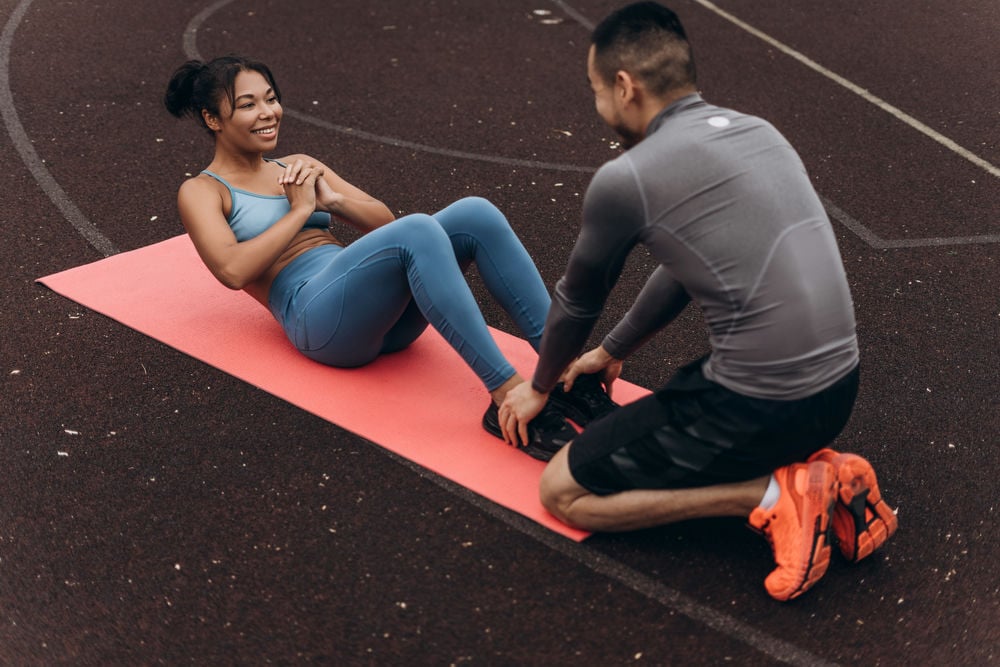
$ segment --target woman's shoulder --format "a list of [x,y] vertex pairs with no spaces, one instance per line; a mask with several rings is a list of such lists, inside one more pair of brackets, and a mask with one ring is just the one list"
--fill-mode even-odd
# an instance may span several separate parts
[[203,171],[184,180],[179,187],[179,194],[195,196],[211,192],[218,191],[219,187],[224,187],[223,183],[216,177]]
[[201,172],[189,178],[179,185],[177,196],[178,202],[182,204],[186,203],[195,204],[219,203],[225,208],[229,193],[227,184],[207,173]]

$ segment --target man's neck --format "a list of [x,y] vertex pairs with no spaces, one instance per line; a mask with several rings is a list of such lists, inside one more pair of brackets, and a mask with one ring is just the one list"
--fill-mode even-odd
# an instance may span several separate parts
[[649,98],[642,109],[642,117],[644,121],[643,128],[648,128],[654,119],[667,108],[678,100],[698,92],[696,86],[684,86],[686,87],[670,90],[663,97]]

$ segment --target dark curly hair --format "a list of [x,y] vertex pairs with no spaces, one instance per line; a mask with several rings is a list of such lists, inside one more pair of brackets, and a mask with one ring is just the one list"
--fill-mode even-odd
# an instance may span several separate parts
[[202,125],[212,135],[212,131],[206,124],[201,112],[206,110],[215,117],[219,115],[221,101],[224,97],[229,101],[231,110],[235,108],[235,79],[240,72],[249,71],[258,72],[267,80],[280,103],[280,91],[271,71],[265,64],[243,56],[235,55],[228,55],[215,58],[206,63],[198,60],[187,61],[176,70],[169,81],[163,100],[166,108],[173,116],[180,118],[186,116],[197,118]]

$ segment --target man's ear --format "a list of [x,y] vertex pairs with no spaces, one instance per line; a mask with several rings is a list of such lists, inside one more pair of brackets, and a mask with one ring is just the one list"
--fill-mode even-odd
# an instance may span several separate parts
[[220,123],[217,117],[212,114],[206,109],[202,109],[201,114],[205,125],[211,130],[216,132],[220,130]]
[[615,87],[614,85],[615,94],[619,99],[623,106],[627,106],[635,101],[638,91],[637,83],[630,73],[624,70],[618,70],[615,77]]

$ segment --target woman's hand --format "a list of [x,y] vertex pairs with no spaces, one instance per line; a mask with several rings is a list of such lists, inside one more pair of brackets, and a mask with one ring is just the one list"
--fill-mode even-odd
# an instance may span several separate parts
[[325,178],[317,178],[315,183],[316,185],[316,190],[315,194],[316,198],[317,209],[323,211],[333,214],[339,212],[341,203],[345,200],[345,196],[338,192],[334,191]]
[[297,173],[295,164],[308,165],[319,170],[319,175],[314,182],[316,184],[312,194],[316,209],[327,212],[344,221],[363,233],[367,233],[394,220],[394,215],[383,203],[342,178],[320,161],[305,154],[297,154],[284,157],[280,161],[288,166],[285,171],[289,178]]
[[323,170],[322,166],[301,160],[296,160],[286,166],[284,171],[280,177],[279,181],[292,208],[300,207],[305,208],[311,212],[315,210],[317,205],[317,182],[322,180]]

